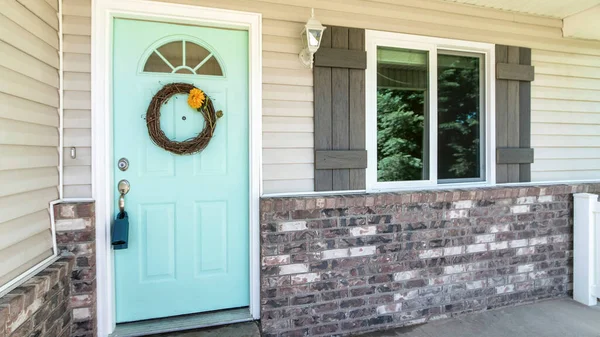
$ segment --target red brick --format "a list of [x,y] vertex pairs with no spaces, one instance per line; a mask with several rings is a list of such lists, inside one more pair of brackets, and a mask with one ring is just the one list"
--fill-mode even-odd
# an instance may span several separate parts
[[95,204],[93,203],[78,203],[80,204],[76,204],[76,216],[79,218],[94,218],[95,214]]
[[[291,329],[289,318],[305,317],[294,321],[302,333],[313,335],[335,334],[344,331],[356,333],[377,327],[420,323],[425,311],[438,315],[443,313],[441,309],[457,314],[473,310],[484,310],[483,304],[487,300],[491,308],[514,304],[518,302],[567,295],[569,287],[572,253],[572,199],[569,195],[572,191],[600,191],[600,184],[577,186],[562,185],[538,187],[501,187],[445,191],[388,193],[305,198],[305,209],[293,212],[294,221],[306,221],[309,230],[294,236],[285,236],[286,241],[270,243],[261,247],[264,257],[289,252],[291,262],[309,264],[309,274],[319,275],[320,279],[311,283],[291,282],[289,276],[277,278],[270,275],[268,267],[263,267],[262,288],[265,294],[280,296],[263,303],[263,308],[278,304],[280,315],[262,316],[265,335],[281,336]],[[467,245],[476,244],[475,236],[495,233],[494,241],[478,244],[499,246],[516,239],[546,241],[532,250],[521,250],[517,257],[515,247],[472,254],[461,254]],[[496,295],[496,286],[506,285],[507,277],[518,275],[518,267],[532,263],[545,275],[533,275],[539,279],[532,284],[510,283],[523,290],[500,296]],[[337,249],[355,249],[366,246],[375,246],[374,255],[366,257],[334,257],[326,261],[319,260],[322,251]],[[448,208],[445,203],[461,200],[477,200],[463,218],[446,220],[441,217]],[[376,307],[396,308],[395,293],[413,288],[417,297],[406,301],[399,314],[376,316]],[[517,206],[516,197],[554,195],[552,202],[537,203],[537,198],[530,205],[529,213],[509,214],[510,206]],[[353,237],[348,229],[365,225],[374,225],[378,230],[363,237]],[[423,250],[456,247],[459,253],[448,256],[426,255]],[[261,227],[263,238],[275,226],[290,219],[272,220],[273,215],[260,214],[262,219],[270,217],[273,225],[266,224]],[[330,317],[346,319],[336,332],[326,332]],[[391,280],[387,274],[417,271],[416,278]],[[288,203],[291,198],[268,198],[274,205]],[[466,282],[479,281],[480,286],[466,290]],[[436,291],[430,284],[446,287],[447,292]],[[443,274],[447,271],[464,270],[464,274]],[[366,317],[349,315],[360,310]],[[503,283],[492,283],[494,277],[500,277]],[[550,241],[547,237],[554,237],[561,242]],[[416,305],[425,309],[415,311]]]

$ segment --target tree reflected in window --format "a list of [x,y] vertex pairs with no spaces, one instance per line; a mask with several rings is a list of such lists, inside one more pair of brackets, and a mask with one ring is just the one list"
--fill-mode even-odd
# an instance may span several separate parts
[[452,55],[438,54],[438,179],[458,179],[481,178],[482,143],[481,145],[482,88],[480,68],[481,62],[480,58],[476,56]]
[[424,96],[424,91],[414,91],[382,88],[378,90],[377,98],[378,102],[378,181],[398,181],[421,180],[425,179],[423,151],[423,142],[425,125]]
[[429,179],[429,171],[427,160],[429,153],[427,125],[428,125],[428,108],[425,102],[428,86],[428,52],[394,48],[380,47],[378,51],[377,108],[377,151],[378,161],[377,166],[378,172],[377,181],[413,181]]
[[430,113],[437,114],[437,169],[437,174],[439,182],[468,181],[484,180],[483,125],[484,80],[482,68],[483,56],[479,54],[445,51],[437,51],[437,111],[430,112],[429,95],[430,86],[428,82],[430,70],[428,64],[429,53],[425,51],[383,47],[378,47],[377,82],[377,182],[384,182],[429,180],[430,164]]

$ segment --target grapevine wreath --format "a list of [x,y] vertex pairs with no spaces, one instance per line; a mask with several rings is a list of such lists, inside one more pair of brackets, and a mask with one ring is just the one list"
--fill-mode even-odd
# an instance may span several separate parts
[[[146,115],[146,120],[149,136],[156,145],[172,153],[180,155],[189,155],[197,153],[203,150],[209,143],[215,131],[217,119],[223,116],[222,111],[215,111],[214,107],[210,98],[201,90],[190,84],[184,83],[172,83],[166,85],[159,91],[155,95],[149,105]],[[204,118],[204,126],[197,136],[180,142],[171,140],[167,137],[161,128],[160,122],[161,108],[170,98],[177,94],[188,94],[188,105],[202,114]]]

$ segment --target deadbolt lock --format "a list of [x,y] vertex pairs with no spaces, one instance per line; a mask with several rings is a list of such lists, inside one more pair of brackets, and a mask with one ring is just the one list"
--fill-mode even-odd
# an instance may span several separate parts
[[128,159],[124,158],[120,158],[118,162],[118,168],[122,171],[126,171],[129,167],[129,163]]

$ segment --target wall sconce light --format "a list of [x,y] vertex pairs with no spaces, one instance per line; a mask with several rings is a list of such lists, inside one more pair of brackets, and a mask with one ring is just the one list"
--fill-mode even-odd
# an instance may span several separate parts
[[326,28],[314,17],[314,7],[311,11],[311,17],[306,24],[301,34],[301,37],[303,48],[299,55],[301,62],[307,67],[313,68],[314,54],[319,48],[322,38],[323,33]]

